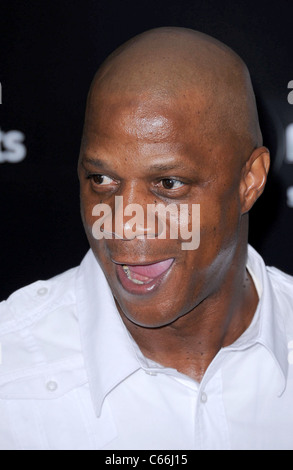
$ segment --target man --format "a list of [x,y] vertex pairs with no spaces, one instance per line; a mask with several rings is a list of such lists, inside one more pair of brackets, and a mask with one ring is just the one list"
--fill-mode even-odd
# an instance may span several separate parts
[[[292,368],[288,360],[288,344],[293,338],[293,279],[275,268],[266,268],[261,258],[248,244],[248,212],[264,190],[269,166],[269,151],[263,146],[253,91],[246,67],[237,55],[217,40],[195,31],[177,28],[161,28],[144,33],[125,44],[108,58],[95,77],[89,94],[78,168],[81,188],[81,213],[91,249],[79,267],[46,282],[38,282],[15,293],[0,306],[0,338],[2,345],[2,365],[0,371],[0,449],[293,449]],[[134,222],[129,217],[138,206],[143,210]],[[193,245],[185,234],[196,235],[201,234]],[[162,220],[167,206],[169,216]],[[185,217],[178,215],[186,208]]]

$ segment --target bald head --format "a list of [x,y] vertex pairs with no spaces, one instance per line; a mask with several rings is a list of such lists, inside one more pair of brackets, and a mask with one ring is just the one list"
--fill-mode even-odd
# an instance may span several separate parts
[[176,102],[186,102],[186,112],[191,123],[194,115],[200,115],[201,134],[214,142],[219,138],[230,138],[237,150],[242,148],[244,156],[248,157],[249,152],[262,145],[262,141],[254,95],[248,70],[238,55],[225,45],[210,36],[189,29],[169,27],[150,30],[128,41],[108,57],[95,76],[89,95],[88,110],[93,108],[102,99],[124,97],[129,100],[140,99],[147,102],[155,100],[163,106],[170,102],[176,107]]

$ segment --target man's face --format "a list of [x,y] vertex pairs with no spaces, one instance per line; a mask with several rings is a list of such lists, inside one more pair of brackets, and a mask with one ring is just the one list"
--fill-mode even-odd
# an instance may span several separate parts
[[[138,96],[99,96],[89,103],[79,165],[82,217],[90,245],[110,285],[120,311],[133,323],[147,327],[156,327],[168,325],[194,309],[199,303],[218,290],[238,246],[241,215],[239,193],[241,162],[230,139],[215,133],[214,124],[208,120],[208,103],[199,100],[190,107],[190,96],[160,100],[147,94]],[[192,204],[200,204],[200,246],[194,250],[182,250],[182,239],[136,237],[131,239],[95,239],[92,233],[93,226],[97,219],[92,213],[94,206],[101,203],[109,205],[115,219],[115,200],[116,196],[123,196],[123,205],[140,204],[145,212],[148,204],[176,204],[180,213],[180,205],[187,204],[191,215]],[[145,268],[145,266],[163,262],[155,267]],[[135,272],[130,275],[132,265]],[[131,218],[126,216],[124,223]],[[192,222],[189,217],[189,229]]]

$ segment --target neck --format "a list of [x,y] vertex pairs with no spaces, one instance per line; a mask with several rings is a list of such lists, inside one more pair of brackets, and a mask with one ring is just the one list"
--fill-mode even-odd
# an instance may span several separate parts
[[134,324],[122,315],[125,324],[131,334],[145,356],[166,367],[171,367],[199,382],[202,378],[209,365],[221,348],[229,345],[236,341],[248,327],[254,315],[258,302],[258,296],[253,282],[246,268],[247,249],[246,248],[232,265],[218,290],[209,296],[193,309],[169,325],[158,328],[145,328]]

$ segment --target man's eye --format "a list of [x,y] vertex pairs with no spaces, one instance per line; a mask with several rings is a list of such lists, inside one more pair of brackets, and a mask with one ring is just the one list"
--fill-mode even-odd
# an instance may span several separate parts
[[104,185],[108,185],[114,182],[115,181],[111,178],[105,175],[100,174],[96,174],[94,175],[90,175],[88,178],[92,180],[95,184],[100,186]]
[[180,181],[175,179],[170,178],[166,179],[168,178],[161,180],[161,183],[164,189],[170,190],[171,189],[177,189],[184,185],[185,184]]

